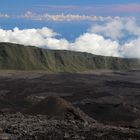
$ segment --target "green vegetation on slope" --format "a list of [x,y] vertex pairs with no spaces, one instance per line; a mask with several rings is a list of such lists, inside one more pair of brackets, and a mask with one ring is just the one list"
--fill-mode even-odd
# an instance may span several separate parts
[[123,69],[140,68],[140,66],[139,59],[124,59],[120,58],[112,57],[99,56],[87,53],[75,52],[69,51],[55,50],[51,50],[43,49],[31,46],[25,46],[16,44],[6,43],[0,43],[0,69],[21,70],[44,70],[54,72],[73,72],[88,71],[96,69],[112,69],[119,70]]

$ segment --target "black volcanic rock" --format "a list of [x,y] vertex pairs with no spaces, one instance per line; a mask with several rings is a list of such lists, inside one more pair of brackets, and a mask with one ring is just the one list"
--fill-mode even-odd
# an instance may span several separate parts
[[140,130],[136,129],[131,129],[119,127],[115,127],[107,125],[105,126],[101,124],[95,123],[91,123],[89,124],[81,122],[73,121],[56,120],[48,119],[46,116],[42,115],[33,116],[29,115],[22,115],[21,113],[17,113],[15,114],[10,114],[0,115],[0,127],[2,131],[0,135],[0,139],[5,140],[1,138],[7,138],[7,140],[131,140],[139,140],[140,136]]
[[[104,71],[97,71],[90,73],[60,73],[54,74],[47,73],[12,71],[0,71],[0,139],[6,138],[12,140],[76,140],[140,140],[140,85],[140,70],[135,71],[112,72]],[[22,112],[23,110],[27,110],[28,107],[28,115],[14,112]],[[92,117],[93,117],[93,123],[88,117],[85,113]],[[84,113],[74,107],[79,107]],[[43,115],[37,115],[41,113]]]
[[53,96],[48,96],[48,97],[37,104],[36,104],[32,107],[26,111],[26,113],[35,115],[40,114],[46,115],[51,118],[55,119],[64,120],[73,120],[87,122],[94,122],[96,121],[92,119],[83,112],[78,108],[75,108],[72,104],[65,100],[59,97]]

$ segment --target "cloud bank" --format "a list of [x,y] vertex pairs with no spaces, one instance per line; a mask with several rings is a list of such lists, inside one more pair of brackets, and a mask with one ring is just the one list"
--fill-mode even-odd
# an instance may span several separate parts
[[[39,14],[29,11],[25,12],[24,14],[20,14],[12,15],[4,13],[5,14],[0,13],[0,18],[18,19],[27,19],[41,21],[46,21],[61,22],[77,21],[105,21],[110,20],[113,18],[110,16],[97,16],[93,15],[77,14],[63,14],[65,13],[57,14],[53,14],[45,13]],[[113,17],[116,18],[118,17]]]
[[20,18],[25,18],[34,20],[38,20],[45,21],[43,20],[58,21],[87,21],[85,20],[92,21],[97,21],[108,20],[112,18],[109,16],[104,17],[102,16],[95,16],[89,15],[73,14],[63,14],[65,13],[59,14],[51,14],[45,13],[41,14],[37,14],[30,11],[28,11],[23,15],[17,17]]
[[89,32],[83,34],[77,38],[73,42],[69,42],[69,41],[63,38],[59,39],[58,40],[56,36],[59,35],[52,30],[46,27],[39,29],[27,29],[21,30],[17,28],[15,28],[12,30],[6,30],[0,29],[0,42],[8,42],[21,44],[25,45],[29,45],[41,47],[50,49],[63,50],[68,50],[75,51],[86,52],[98,55],[110,56],[123,57],[139,57],[140,59],[140,37],[127,43],[120,45],[120,43],[111,39],[107,39],[102,36],[95,33]]
[[92,26],[89,30],[89,32],[96,33],[100,34],[106,37],[108,37],[114,40],[116,40],[117,38],[117,40],[121,39],[121,38],[126,36],[129,35],[138,36],[136,37],[140,36],[140,27],[137,23],[136,19],[133,17],[126,18],[122,18],[118,17],[119,18],[113,18],[109,20],[103,24],[100,25],[96,24]]
[[21,44],[28,45],[36,46],[41,47],[45,47],[49,49],[69,50],[76,51],[86,52],[100,55],[115,56],[120,56],[118,50],[119,44],[116,42],[109,39],[105,39],[101,36],[96,34],[90,33],[86,33],[77,38],[74,42],[69,42],[68,40],[61,38],[63,39],[57,39],[56,37],[57,33],[56,33],[52,30],[46,27],[39,29],[29,29],[21,30],[17,28],[15,28],[12,30],[6,30],[0,29],[0,42],[8,42]]
[[[101,20],[110,18],[110,16],[119,16],[117,15],[126,16],[139,16],[140,12],[140,3],[129,3],[125,4],[107,4],[81,5],[77,6],[79,5],[35,5],[34,7],[30,7],[27,11],[22,11],[26,13],[20,13],[15,10],[13,10],[15,14],[10,14],[8,10],[7,13],[0,13],[0,18],[28,18],[32,20],[42,20],[61,21],[66,21],[85,20],[91,20],[89,21]],[[58,13],[56,14],[48,14],[50,13]],[[47,14],[46,12],[43,12],[47,10]],[[96,15],[98,16],[93,16]],[[107,16],[110,15],[109,17]],[[100,16],[101,15],[103,16]]]
[[11,17],[7,14],[0,13],[0,18],[8,18]]
[[[110,56],[121,57],[129,57],[140,58],[140,26],[135,18],[131,17],[132,18],[116,17],[114,18],[108,18],[108,20],[99,23],[94,24],[83,34],[78,37],[72,42],[68,41],[67,39],[63,38],[59,35],[59,33],[54,32],[52,29],[45,27],[38,29],[32,28],[34,29],[24,29],[22,30],[18,28],[14,28],[13,30],[8,30],[0,29],[0,42],[8,42],[26,45],[28,45],[46,48],[50,49],[63,50],[68,50],[75,51],[86,52],[98,55]],[[29,12],[27,16],[31,15],[32,17],[32,13]],[[59,40],[58,38],[57,36],[59,36]]]

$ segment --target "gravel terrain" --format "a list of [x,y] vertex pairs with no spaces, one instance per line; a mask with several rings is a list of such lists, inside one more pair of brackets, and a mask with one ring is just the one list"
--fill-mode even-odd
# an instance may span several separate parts
[[[78,73],[51,73],[31,71],[27,72],[21,71],[1,71],[0,74],[0,140],[60,140],[107,140],[140,140],[140,70],[122,71],[109,71],[103,70],[101,71]],[[55,98],[50,98],[51,96]]]

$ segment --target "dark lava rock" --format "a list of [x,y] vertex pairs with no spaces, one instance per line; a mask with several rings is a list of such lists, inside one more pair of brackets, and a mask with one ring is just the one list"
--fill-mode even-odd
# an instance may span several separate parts
[[9,140],[13,139],[11,135],[10,134],[2,133],[4,134],[0,134],[0,140]]
[[140,130],[138,129],[132,129],[119,127],[115,127],[106,125],[106,126],[101,124],[95,123],[88,123],[77,121],[68,120],[70,121],[64,120],[58,120],[50,119],[45,115],[38,115],[34,116],[28,115],[22,115],[21,113],[17,113],[15,114],[10,114],[0,115],[0,127],[2,131],[0,137],[0,139],[4,140],[131,140],[139,140],[140,138]]
[[72,104],[65,100],[59,97],[53,96],[48,96],[48,97],[32,107],[26,111],[26,113],[31,114],[38,115],[36,114],[41,114],[49,116],[50,118],[62,120],[74,120],[86,122],[94,122],[96,121],[91,118],[78,108],[75,108]]

